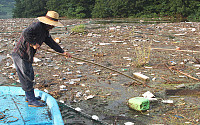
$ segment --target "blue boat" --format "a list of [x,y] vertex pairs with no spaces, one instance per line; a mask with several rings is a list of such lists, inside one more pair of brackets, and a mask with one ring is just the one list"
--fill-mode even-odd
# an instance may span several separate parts
[[34,89],[35,95],[36,96],[40,96],[42,101],[46,102],[47,106],[43,107],[29,107],[27,102],[25,102],[25,93],[22,89],[21,87],[4,86],[0,86],[0,124],[3,125],[64,125],[64,123],[60,112],[59,107],[55,99],[50,95],[42,91]]

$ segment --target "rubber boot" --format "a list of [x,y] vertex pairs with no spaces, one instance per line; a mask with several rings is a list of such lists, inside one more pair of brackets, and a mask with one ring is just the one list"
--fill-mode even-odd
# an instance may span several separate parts
[[32,91],[26,91],[25,93],[28,100],[28,106],[31,107],[41,107],[45,106],[45,104],[41,102],[36,100],[34,93],[34,89],[30,90]]
[[[41,97],[39,96],[34,98],[36,98],[36,100],[41,100]],[[25,102],[28,102],[28,100],[26,96],[25,98]]]

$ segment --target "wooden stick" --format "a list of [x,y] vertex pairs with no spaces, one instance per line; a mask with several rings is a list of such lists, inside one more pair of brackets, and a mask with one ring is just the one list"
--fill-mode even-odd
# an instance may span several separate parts
[[195,80],[200,81],[200,79],[194,77],[179,70],[174,68],[175,67],[170,67],[170,69],[174,70],[190,78]]
[[[104,68],[112,71],[118,73],[131,79],[137,82],[141,83],[146,86],[148,85],[145,85],[145,82],[134,78],[130,76],[118,71],[114,69],[112,69],[108,67],[101,65],[97,63],[95,63],[90,61],[75,57],[72,56],[71,58],[81,61],[96,65]],[[61,53],[47,49],[41,48],[40,49],[53,53],[55,53],[62,56],[67,56],[65,55],[64,55]]]
[[170,71],[170,72],[174,74],[174,73],[169,66],[165,63],[164,64]]
[[200,51],[186,50],[180,50],[172,49],[158,48],[150,48],[153,50],[162,50],[173,51],[186,52],[199,53],[200,53]]

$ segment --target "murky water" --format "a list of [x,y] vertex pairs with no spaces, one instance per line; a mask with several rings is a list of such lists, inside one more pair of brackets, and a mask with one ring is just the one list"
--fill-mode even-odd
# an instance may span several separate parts
[[83,112],[79,112],[72,108],[60,103],[58,103],[60,108],[64,123],[66,124],[64,125],[75,125],[73,124],[78,125],[107,125],[107,123],[97,120],[93,119],[92,116],[89,115]]
[[4,56],[0,55],[0,63],[2,61],[3,57]]
[[[183,78],[175,77],[179,75],[172,74],[165,65],[160,63],[165,63],[172,59],[174,60],[175,57],[168,56],[172,54],[171,52],[152,52],[151,62],[156,66],[151,69],[136,68],[129,67],[129,70],[124,72],[130,76],[131,76],[134,71],[146,73],[151,79],[155,76],[156,80],[146,84],[153,88],[149,88],[141,85],[132,85],[128,87],[124,87],[123,84],[128,86],[131,80],[120,75],[116,77],[108,77],[112,75],[102,69],[102,73],[99,75],[89,72],[99,70],[99,67],[83,65],[79,67],[73,63],[64,65],[63,64],[59,65],[59,68],[72,66],[74,68],[69,68],[75,71],[79,70],[86,75],[84,80],[80,82],[86,86],[84,87],[80,86],[68,87],[67,91],[63,94],[64,98],[59,98],[59,100],[65,100],[65,103],[75,108],[79,106],[82,110],[78,112],[71,108],[70,108],[63,104],[59,104],[65,125],[96,125],[105,124],[122,125],[127,122],[131,122],[137,125],[150,124],[172,124],[188,122],[187,119],[177,117],[178,113],[191,121],[193,120],[197,122],[199,121],[199,109],[197,110],[191,109],[191,111],[183,112],[194,104],[199,105],[200,103],[198,97],[189,96],[189,97],[184,96],[176,97],[176,98],[165,95],[165,88],[173,89],[176,84],[164,84],[164,80],[160,76],[164,76],[170,80],[175,81],[182,81]],[[88,46],[95,46],[97,42],[109,42],[113,37],[127,41],[129,43],[126,39],[131,41],[137,37],[142,40],[152,39],[160,40],[154,44],[158,47],[175,47],[174,42],[169,39],[175,39],[180,46],[182,37],[181,38],[174,36],[175,32],[171,33],[168,32],[168,28],[173,30],[172,27],[178,27],[177,23],[164,26],[158,25],[161,29],[154,25],[145,25],[148,23],[160,23],[158,22],[144,22],[137,20],[103,20],[99,20],[87,26],[88,33],[94,33],[101,34],[103,37],[89,37],[85,38],[84,36],[78,37],[74,36],[70,37],[70,41],[78,41],[84,38],[84,41],[75,43],[71,46],[64,43],[69,41],[64,39],[68,36],[58,29],[54,32],[52,32],[56,37],[57,32],[62,33],[57,35],[58,37],[63,38],[62,46],[69,46],[73,48],[83,50],[82,56],[83,55],[90,58],[91,54],[97,55],[94,53],[86,52],[87,49],[81,43],[85,44],[85,41],[92,41],[93,45],[88,44]],[[116,63],[112,60],[124,61],[118,56],[118,50],[120,51],[121,57],[132,57],[131,53],[134,53],[131,50],[134,46],[126,46],[126,44],[119,45],[117,43],[112,47],[108,46],[100,47],[101,52],[107,54],[102,60],[98,58],[96,61],[103,65],[112,67],[119,71],[121,71],[120,67],[125,67],[126,62],[122,65],[118,65],[120,63]],[[163,104],[160,100],[156,103],[150,103],[150,110],[146,112],[139,112],[129,109],[126,103],[129,98],[141,96],[146,91],[152,92],[156,98],[166,100],[173,100],[175,104]],[[90,100],[86,100],[81,97],[74,98],[78,101],[71,103],[71,95],[78,92],[84,93],[87,90],[91,90],[90,94],[96,96]],[[49,75],[47,71],[52,71],[50,67],[41,68],[40,64],[34,68],[43,70],[35,70],[35,71],[42,74],[44,74],[37,78],[39,83],[43,83],[42,80],[45,79],[50,80],[51,78],[45,76]],[[121,26],[119,32],[108,32],[105,36],[105,31],[113,26],[117,28],[117,26]],[[95,120],[90,117],[94,115],[98,116],[100,120]],[[3,72],[9,74],[14,71],[8,69]],[[55,80],[55,83],[60,83],[60,79],[51,77]],[[0,61],[4,62],[4,57],[0,56]],[[59,86],[53,83],[52,89]],[[132,28],[134,26],[140,26],[134,29],[134,35]],[[182,55],[181,60],[188,59]],[[129,47],[126,49],[118,49],[123,47]],[[180,62],[179,57],[175,61]],[[117,65],[116,66],[109,65],[113,63]],[[196,117],[190,118],[188,117],[197,115]],[[2,81],[0,73],[0,84]],[[188,34],[192,39],[192,34]],[[186,41],[190,41],[186,36]],[[4,66],[8,60],[6,62],[1,64]],[[7,74],[4,78],[9,78]],[[8,84],[13,84],[9,80]],[[165,43],[170,43],[174,43],[165,45]],[[191,87],[196,88],[193,84]],[[167,39],[170,41],[162,41]],[[63,68],[63,72],[67,70]],[[99,49],[94,51],[99,52]],[[109,53],[115,56],[110,56]],[[189,83],[189,80],[184,79]],[[182,22],[180,30],[182,28]],[[185,24],[184,27],[189,24]],[[98,30],[102,28],[104,30]],[[189,43],[195,43],[194,41]],[[180,120],[186,120],[183,122]],[[182,110],[182,105],[184,110]],[[194,69],[192,69],[193,73]]]
[[138,24],[136,23],[148,24],[163,23],[170,23],[170,21],[150,21],[136,20],[100,20],[93,22],[96,24],[120,24],[129,23],[133,23]]

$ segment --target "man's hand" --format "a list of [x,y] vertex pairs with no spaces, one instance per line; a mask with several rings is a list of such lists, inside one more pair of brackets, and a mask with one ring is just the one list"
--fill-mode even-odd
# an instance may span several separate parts
[[31,47],[33,47],[35,49],[39,49],[40,47],[40,46],[37,42],[35,45],[31,45]]
[[63,52],[62,54],[67,56],[64,56],[67,58],[65,59],[70,58],[73,56],[67,52]]

